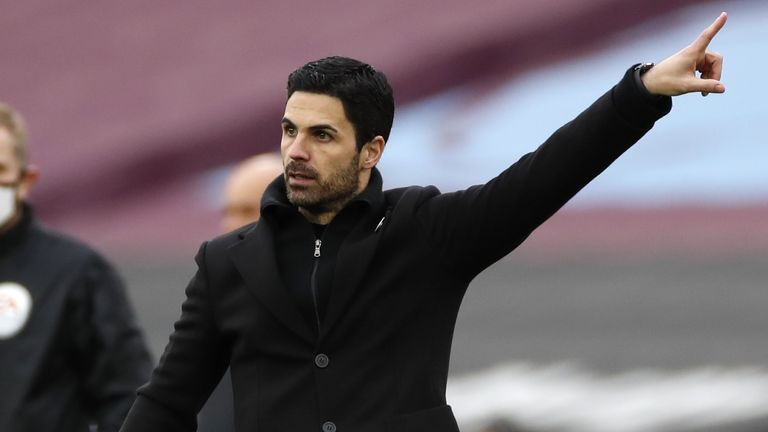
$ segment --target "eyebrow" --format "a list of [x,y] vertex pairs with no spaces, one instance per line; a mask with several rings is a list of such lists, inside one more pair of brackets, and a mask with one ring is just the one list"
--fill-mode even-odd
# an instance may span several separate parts
[[[329,124],[319,124],[308,127],[312,131],[329,130],[335,133],[339,133],[336,128]],[[280,123],[292,127],[296,127],[294,123],[289,119],[287,117],[283,117]]]
[[314,125],[308,128],[312,131],[316,131],[329,130],[335,133],[338,133],[338,130],[332,126],[327,124],[321,124],[317,125]]

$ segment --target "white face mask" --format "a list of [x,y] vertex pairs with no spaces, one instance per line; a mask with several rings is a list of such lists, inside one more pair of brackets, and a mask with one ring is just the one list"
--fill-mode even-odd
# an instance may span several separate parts
[[16,211],[16,188],[11,186],[0,186],[0,227],[4,226],[14,215]]

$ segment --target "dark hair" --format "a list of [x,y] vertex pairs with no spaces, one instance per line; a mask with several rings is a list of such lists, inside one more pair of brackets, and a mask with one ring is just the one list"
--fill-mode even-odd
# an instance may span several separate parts
[[328,95],[340,99],[344,108],[346,116],[355,129],[356,144],[358,149],[378,135],[388,140],[394,118],[394,102],[393,93],[385,75],[369,65],[347,57],[333,56],[307,63],[289,75],[287,87],[288,98],[297,91]]

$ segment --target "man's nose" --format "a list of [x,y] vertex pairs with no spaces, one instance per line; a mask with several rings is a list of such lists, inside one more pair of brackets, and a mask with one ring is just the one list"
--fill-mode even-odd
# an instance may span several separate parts
[[293,140],[290,145],[288,149],[288,157],[292,160],[309,160],[310,155],[308,147],[308,142],[303,134],[299,133]]

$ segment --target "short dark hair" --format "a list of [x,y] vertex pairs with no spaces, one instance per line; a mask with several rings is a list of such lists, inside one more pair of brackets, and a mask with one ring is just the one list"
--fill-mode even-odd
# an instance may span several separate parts
[[351,58],[337,56],[333,56],[310,62],[291,73],[288,78],[287,91],[288,98],[297,91],[322,94],[338,98],[342,103],[347,118],[355,129],[356,142],[358,150],[366,143],[379,135],[388,140],[394,117],[394,102],[393,93],[385,75],[367,64]]

